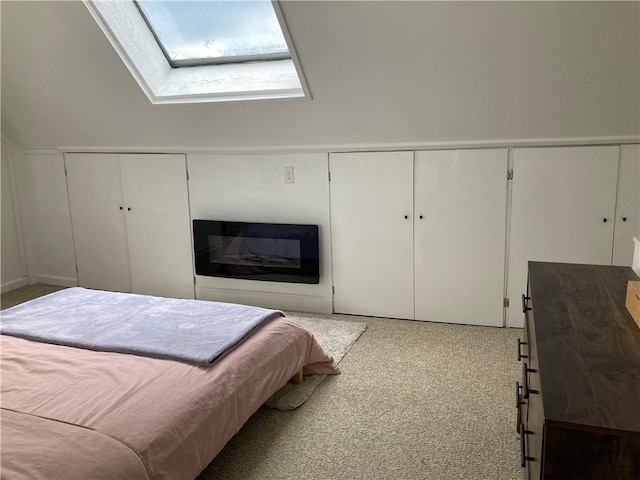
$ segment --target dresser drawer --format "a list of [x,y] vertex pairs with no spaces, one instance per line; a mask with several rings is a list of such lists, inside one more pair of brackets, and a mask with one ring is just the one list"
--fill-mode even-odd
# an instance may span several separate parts
[[518,341],[518,359],[522,364],[522,372],[520,382],[520,398],[518,416],[520,420],[520,431],[521,465],[525,470],[525,479],[539,479],[541,474],[541,457],[542,453],[544,421],[543,406],[540,391],[540,381],[538,365],[533,307],[533,300],[528,292],[522,296],[522,303],[524,318],[524,341]]

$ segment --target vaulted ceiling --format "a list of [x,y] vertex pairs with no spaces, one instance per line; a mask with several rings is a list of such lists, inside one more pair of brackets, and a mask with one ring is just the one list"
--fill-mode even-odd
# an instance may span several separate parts
[[159,105],[152,106],[81,1],[1,1],[2,132],[19,146],[106,149],[216,150],[339,149],[530,141],[540,139],[640,138],[640,2],[488,2],[368,1],[284,1],[280,4],[311,93],[311,100]]

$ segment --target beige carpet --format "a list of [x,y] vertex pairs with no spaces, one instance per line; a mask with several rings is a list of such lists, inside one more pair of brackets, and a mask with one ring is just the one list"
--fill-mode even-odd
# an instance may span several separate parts
[[16,305],[28,300],[35,298],[63,289],[64,287],[42,284],[33,284],[16,289],[1,295],[0,298],[0,309],[5,309]]
[[515,436],[515,412],[514,391],[520,365],[515,359],[515,343],[522,330],[444,324],[340,315],[305,315],[314,317],[367,323],[367,329],[340,363],[342,375],[328,377],[305,403],[295,410],[286,412],[261,407],[197,480],[332,479],[349,480],[520,480],[523,474],[519,461],[519,444]]

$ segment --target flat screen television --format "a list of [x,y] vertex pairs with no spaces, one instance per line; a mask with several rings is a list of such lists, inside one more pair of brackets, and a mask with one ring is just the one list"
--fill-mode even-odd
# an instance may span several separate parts
[[193,220],[193,232],[196,275],[266,281],[314,284],[319,284],[319,230],[317,225],[259,223],[208,220]]

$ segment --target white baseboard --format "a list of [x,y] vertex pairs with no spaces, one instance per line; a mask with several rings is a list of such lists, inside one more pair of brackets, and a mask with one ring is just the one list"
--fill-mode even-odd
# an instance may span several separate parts
[[196,286],[196,299],[259,306],[265,308],[293,311],[316,313],[324,313],[329,314],[333,312],[332,297],[327,298],[315,296],[262,292],[225,289]]
[[59,286],[67,287],[71,287],[78,286],[78,282],[76,278],[63,277],[44,275],[35,275],[33,278],[33,283],[38,283]]
[[21,277],[1,284],[0,289],[0,293],[3,294],[21,287],[28,285],[28,279],[25,275],[25,277]]

